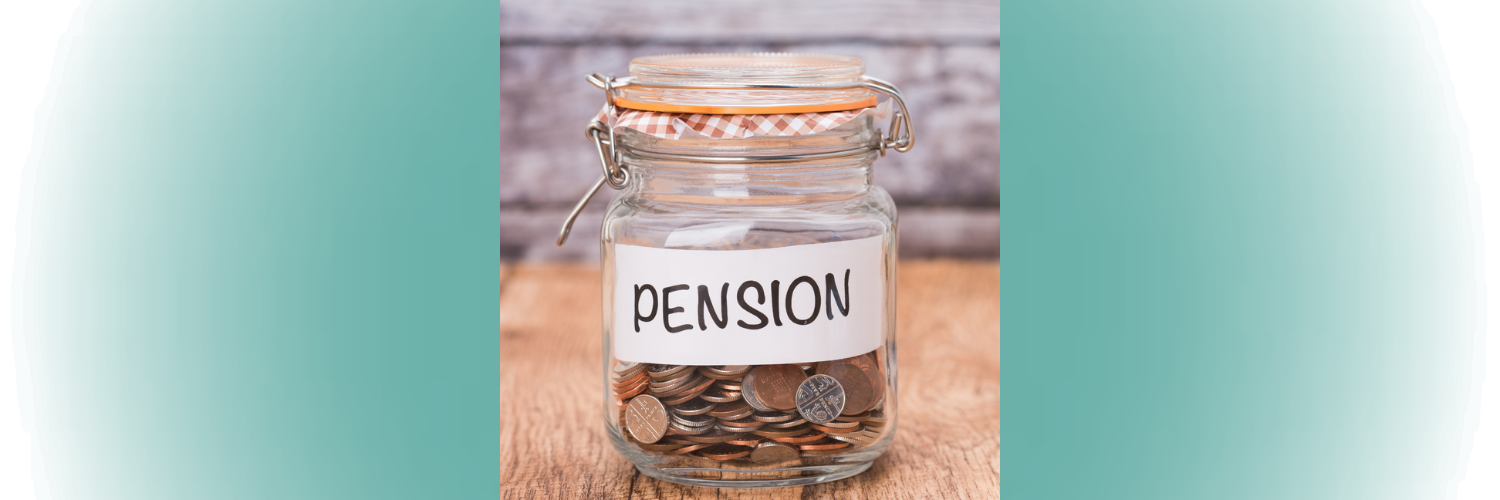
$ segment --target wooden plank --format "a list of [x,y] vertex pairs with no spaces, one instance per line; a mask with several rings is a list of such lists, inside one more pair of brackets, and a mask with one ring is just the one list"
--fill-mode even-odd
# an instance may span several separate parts
[[888,155],[876,161],[876,179],[900,203],[927,205],[999,207],[1000,54],[998,46],[888,46],[849,44],[748,45],[727,47],[655,44],[638,46],[501,47],[501,204],[508,209],[518,207],[570,208],[599,175],[597,153],[581,132],[602,106],[603,92],[585,82],[584,75],[596,72],[623,76],[630,58],[643,55],[711,50],[750,51],[784,50],[843,54],[864,58],[869,74],[890,80],[902,89],[919,135],[916,147],[909,153]]
[[628,498],[635,471],[608,445],[603,432],[602,362],[599,335],[600,294],[598,272],[584,266],[517,266],[501,294],[501,472],[502,498],[525,499],[583,499]]
[[667,0],[622,3],[594,0],[536,1],[502,0],[500,22],[502,40],[635,39],[670,40],[729,39],[739,38],[804,40],[861,38],[895,40],[924,39],[999,39],[1000,0],[930,0],[919,2],[896,0],[832,0],[813,2],[790,0],[719,1]]
[[[946,258],[999,259],[1000,219],[998,207],[933,207],[919,206],[898,206],[900,222],[900,255],[905,258]],[[502,258],[508,261],[596,263],[599,258],[598,232],[608,198],[614,193],[608,193],[593,201],[589,210],[580,215],[573,234],[563,248],[555,245],[556,234],[571,208],[518,208],[501,210],[500,230]]]
[[803,498],[866,499],[996,498],[999,490],[999,268],[996,262],[903,261],[898,282],[898,421],[894,446],[865,473],[843,481],[807,487],[749,491],[704,489],[670,484],[641,475],[611,449],[604,436],[601,346],[599,335],[599,273],[591,267],[565,265],[518,265],[512,270],[501,296],[501,430],[502,498],[596,499],[607,498],[662,499],[706,498],[782,499]]

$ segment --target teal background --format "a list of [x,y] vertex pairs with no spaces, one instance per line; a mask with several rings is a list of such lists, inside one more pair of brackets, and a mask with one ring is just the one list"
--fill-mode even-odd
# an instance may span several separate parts
[[170,499],[489,498],[498,497],[498,6],[493,2],[119,0],[81,5],[61,45],[23,188],[15,327],[21,354],[23,410],[34,439],[39,494],[52,498]]
[[1013,1],[1002,5],[1002,224],[1003,228],[1002,485],[1004,498],[1412,499],[1449,495],[1462,473],[1478,382],[1483,282],[1476,190],[1441,58],[1427,35],[1432,26],[1418,4],[1401,1]]

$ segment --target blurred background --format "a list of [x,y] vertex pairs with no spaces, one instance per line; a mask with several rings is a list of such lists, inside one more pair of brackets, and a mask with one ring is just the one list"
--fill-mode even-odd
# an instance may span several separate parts
[[808,52],[855,56],[864,60],[869,75],[888,80],[902,89],[920,139],[911,153],[888,155],[876,162],[876,182],[891,193],[901,210],[901,257],[999,259],[1000,0],[948,0],[921,2],[835,0],[811,3],[788,0],[711,2],[659,1],[624,4],[591,0],[548,2],[502,1],[500,10],[501,56],[501,256],[506,261],[598,261],[598,244],[592,239],[611,193],[606,188],[579,219],[575,236],[561,249],[553,244],[559,227],[574,204],[598,176],[597,156],[581,131],[603,104],[603,93],[583,79],[592,72],[625,77],[630,59],[648,55],[703,52]]

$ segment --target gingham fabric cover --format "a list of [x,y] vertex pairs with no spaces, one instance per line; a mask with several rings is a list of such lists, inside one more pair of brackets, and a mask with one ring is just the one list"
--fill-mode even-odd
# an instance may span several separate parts
[[795,136],[819,133],[835,128],[868,112],[880,119],[887,115],[888,101],[877,106],[854,110],[818,113],[773,114],[763,115],[734,115],[669,113],[617,108],[619,116],[610,116],[608,106],[600,110],[597,120],[613,127],[624,127],[665,139],[680,139],[685,134],[720,139],[735,139],[759,136]]

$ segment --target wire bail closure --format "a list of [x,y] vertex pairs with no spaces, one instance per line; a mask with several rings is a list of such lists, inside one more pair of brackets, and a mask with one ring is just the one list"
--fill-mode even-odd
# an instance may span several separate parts
[[[631,86],[638,86],[707,89],[820,89],[865,88],[887,96],[896,102],[899,109],[893,113],[888,133],[881,138],[876,145],[834,152],[809,155],[775,155],[732,157],[706,157],[652,153],[640,155],[654,158],[719,163],[782,162],[858,155],[875,149],[883,157],[888,149],[903,153],[910,151],[914,145],[915,135],[905,103],[899,90],[890,82],[867,76],[860,76],[859,81],[841,84],[693,84],[653,83],[647,85],[638,83],[635,77],[612,78],[595,73],[587,76],[587,81],[605,92],[607,112],[611,117],[617,112],[615,89]],[[617,147],[613,128],[595,118],[585,129],[586,136],[595,144],[601,163],[602,175],[575,206],[562,227],[556,244],[561,247],[567,239],[577,218],[587,204],[603,185],[607,184],[614,189],[624,189],[630,180],[629,170],[623,162]]]

